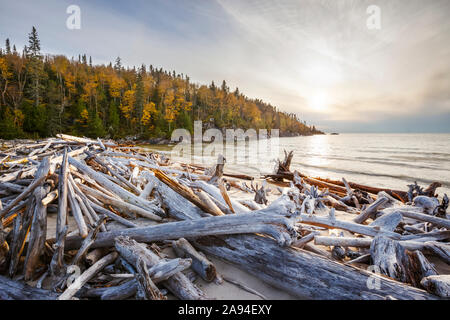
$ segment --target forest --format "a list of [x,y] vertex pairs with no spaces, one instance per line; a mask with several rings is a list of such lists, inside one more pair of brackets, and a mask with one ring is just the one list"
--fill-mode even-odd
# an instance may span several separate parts
[[28,36],[28,44],[20,51],[6,38],[5,47],[0,47],[0,139],[29,138],[33,139],[53,136],[60,132],[79,136],[120,138],[131,137],[139,139],[147,139],[155,137],[170,137],[172,131],[177,128],[184,128],[193,131],[193,122],[200,119],[206,127],[229,128],[280,129],[280,136],[309,135],[323,133],[299,119],[297,115],[280,111],[275,107],[258,99],[250,99],[237,89],[231,91],[225,80],[219,86],[213,82],[209,85],[193,84],[187,75],[144,65],[137,67],[124,67],[119,56],[114,63],[94,65],[91,58],[83,54],[70,58],[63,55],[50,55],[41,53],[41,46],[37,30],[34,26]]

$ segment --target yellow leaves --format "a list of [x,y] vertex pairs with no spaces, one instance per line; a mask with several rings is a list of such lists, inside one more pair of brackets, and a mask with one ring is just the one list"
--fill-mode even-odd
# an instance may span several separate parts
[[122,90],[126,87],[126,83],[123,79],[116,76],[113,76],[110,83],[110,86],[109,90],[111,97],[115,98],[119,98]]
[[86,125],[89,118],[89,114],[87,109],[85,108],[81,111],[80,115],[80,119],[74,120],[77,122],[81,124],[82,124]]
[[152,102],[145,104],[143,107],[143,112],[141,120],[141,124],[146,125],[148,125],[150,122],[152,115],[157,113],[156,106],[153,102]]
[[174,106],[167,106],[164,118],[165,119],[170,123],[174,121],[176,117],[177,112],[176,111]]
[[68,67],[69,63],[68,59],[64,56],[60,55],[53,57],[53,64],[51,64],[52,69],[55,71],[60,74],[64,74],[66,71]]
[[89,99],[96,94],[96,90],[98,86],[98,80],[96,76],[90,76],[88,81],[83,87],[84,93],[82,96],[82,97],[85,101],[88,99]]
[[81,119],[85,120],[86,122],[88,119],[89,115],[87,110],[86,108],[84,109],[83,110],[80,115]]
[[70,93],[74,94],[75,93],[76,93],[75,81],[76,79],[74,75],[70,72],[68,72],[67,74],[66,72],[64,79],[65,77],[65,84]]
[[6,59],[7,58],[0,57],[0,72],[2,76],[2,78],[6,80],[12,76],[12,74],[8,69],[8,65]]
[[14,123],[16,127],[21,127],[23,124],[24,119],[24,115],[21,110],[17,109],[15,109],[14,112]]
[[130,119],[133,108],[135,101],[135,90],[126,90],[124,94],[123,100],[119,107],[123,114],[126,119]]

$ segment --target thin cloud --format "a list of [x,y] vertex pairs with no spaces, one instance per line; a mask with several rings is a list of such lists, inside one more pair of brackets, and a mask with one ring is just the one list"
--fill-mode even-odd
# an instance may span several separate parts
[[[26,35],[33,24],[38,28],[44,52],[74,56],[84,53],[92,56],[94,63],[108,63],[120,55],[125,65],[151,64],[189,75],[193,81],[204,83],[226,81],[231,88],[237,87],[249,97],[260,98],[285,111],[296,113],[308,122],[331,131],[341,130],[344,124],[356,128],[375,130],[410,130],[410,124],[404,122],[405,117],[415,117],[425,113],[431,122],[440,118],[445,120],[450,113],[449,91],[450,37],[450,1],[438,0],[426,3],[421,0],[376,1],[381,10],[381,31],[368,30],[366,26],[367,8],[374,1],[312,0],[222,0],[210,1],[158,0],[148,1],[138,0],[126,3],[78,1],[82,11],[82,30],[76,31],[65,29],[66,9],[72,2],[51,0],[43,2],[30,1],[3,1],[0,22],[0,41],[8,37],[20,48],[26,44]],[[311,107],[316,95],[327,96],[327,107],[319,111]]]

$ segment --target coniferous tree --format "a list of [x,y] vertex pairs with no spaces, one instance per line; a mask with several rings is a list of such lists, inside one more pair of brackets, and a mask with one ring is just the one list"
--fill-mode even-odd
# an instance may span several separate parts
[[192,132],[194,120],[201,120],[210,126],[247,129],[278,128],[281,133],[298,134],[308,134],[321,133],[313,125],[308,126],[294,114],[281,112],[275,107],[258,99],[249,99],[236,88],[232,93],[224,80],[219,88],[212,80],[211,85],[201,85],[191,82],[187,75],[151,66],[147,69],[144,64],[137,68],[124,67],[120,57],[106,65],[93,65],[91,55],[88,64],[86,54],[78,55],[78,61],[61,56],[42,55],[40,40],[34,26],[22,54],[17,53],[14,45],[12,55],[9,42],[6,50],[0,50],[0,138],[28,137],[32,138],[49,136],[60,132],[93,137],[107,135],[114,138],[119,138],[131,135],[143,138],[154,137],[169,137],[175,128],[185,128]]
[[7,38],[5,42],[5,46],[6,54],[11,54],[11,50],[9,38]]

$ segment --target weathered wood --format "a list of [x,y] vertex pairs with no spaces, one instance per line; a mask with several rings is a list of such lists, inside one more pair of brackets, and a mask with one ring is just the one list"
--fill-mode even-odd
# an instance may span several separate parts
[[[139,258],[145,262],[147,266],[151,267],[156,265],[161,262],[161,258],[151,251],[147,249],[144,245],[126,237],[117,237],[115,244],[116,249],[124,259],[135,266]],[[200,300],[205,298],[204,293],[190,282],[184,274],[180,272],[178,272],[163,282],[163,285],[179,298],[183,300]]]
[[445,262],[450,265],[450,244],[446,243],[442,243],[433,241],[429,241],[424,243],[425,248],[437,255],[440,258]]
[[27,251],[25,259],[24,268],[24,272],[25,280],[31,280],[33,276],[41,255],[43,252],[46,239],[47,225],[47,210],[46,206],[42,204],[42,200],[45,196],[48,191],[49,187],[45,188],[46,187],[39,186],[34,192],[34,196],[36,205],[34,209],[34,213],[32,222],[31,227]]
[[111,175],[117,179],[118,179],[117,184],[121,184],[126,187],[127,187],[135,193],[137,194],[140,193],[139,189],[135,186],[132,184],[122,176],[109,167],[109,166],[100,159],[91,153],[87,151],[88,156],[91,158],[108,171]]
[[218,157],[217,163],[214,168],[214,171],[211,177],[208,182],[212,184],[216,184],[222,177],[223,175],[224,167],[226,160],[223,156],[224,155],[219,154]]
[[139,258],[136,264],[136,268],[137,272],[136,274],[137,284],[137,295],[138,299],[141,298],[145,300],[165,300],[166,298],[160,291],[156,285],[153,282],[151,278],[145,261]]
[[[100,220],[99,216],[97,214],[90,204],[90,202],[85,193],[82,192],[75,181],[72,176],[72,174],[68,174],[69,180],[73,187],[78,199],[78,197],[82,199],[79,202],[81,207],[82,206],[83,211],[88,218],[92,218],[93,219],[95,223],[91,223],[94,225],[94,224],[99,222]],[[107,230],[104,224],[102,224],[100,228],[101,232],[106,232]]]
[[[315,245],[334,246],[352,247],[365,248],[370,248],[371,244],[372,244],[373,240],[372,238],[364,238],[342,237],[319,236],[315,236],[314,241]],[[406,241],[398,241],[405,249],[413,251],[414,250],[419,250],[424,251],[426,248],[425,243],[417,241],[408,240]]]
[[421,251],[416,250],[408,254],[410,259],[410,272],[414,279],[413,284],[418,286],[423,278],[434,275],[438,275],[438,273],[434,267],[423,254]]
[[[106,247],[114,244],[114,239],[119,236],[128,236],[140,242],[148,242],[213,235],[253,233],[267,234],[274,238],[280,246],[290,245],[296,234],[291,220],[279,215],[266,213],[255,212],[242,215],[234,215],[214,216],[200,219],[166,223],[158,225],[105,232],[100,233],[91,248]],[[66,246],[68,250],[80,248],[82,240],[78,237],[69,237],[66,241]]]
[[222,196],[222,197],[232,213],[235,213],[235,211],[232,205],[231,200],[228,194],[223,181],[222,179],[221,179],[217,181],[218,187]]
[[88,229],[82,213],[78,202],[75,197],[75,193],[71,184],[69,182],[68,184],[68,200],[71,210],[72,215],[74,218],[77,225],[79,231],[79,235],[83,238],[87,237],[88,233]]
[[414,206],[422,208],[426,214],[430,215],[434,215],[433,214],[435,210],[440,204],[438,199],[434,197],[422,196],[418,196],[413,199],[413,204]]
[[208,194],[207,194],[201,190],[197,190],[199,191],[194,191],[194,192],[203,203],[210,208],[210,213],[213,212],[214,212],[213,216],[218,216],[225,215],[215,203],[211,199]]
[[[85,295],[87,297],[98,297],[104,300],[121,300],[129,298],[135,295],[137,291],[137,283],[135,279],[133,279],[118,286],[99,288],[88,290]],[[160,262],[149,269],[149,274],[153,282],[156,284],[168,279],[174,275],[188,268],[191,264],[189,259],[170,259],[172,260]]]
[[321,232],[312,232],[307,235],[302,237],[299,239],[294,241],[292,245],[294,247],[298,248],[302,248],[309,242],[315,239],[315,237]]
[[417,209],[411,208],[398,207],[394,208],[388,208],[383,210],[383,213],[387,213],[395,211],[397,211],[403,215],[405,217],[411,218],[416,220],[429,222],[437,226],[442,227],[443,227],[450,230],[450,220],[437,217],[426,214],[419,212],[420,208],[415,208]]
[[426,277],[422,279],[421,284],[428,291],[438,296],[445,298],[450,298],[450,275],[434,275],[432,276]]
[[[223,198],[222,194],[218,188],[214,186],[203,181],[196,181],[190,185],[193,187],[199,188],[201,189],[210,195],[214,198],[220,201],[221,201],[224,206],[227,206],[226,200]],[[235,213],[241,213],[250,212],[250,209],[241,204],[237,201],[232,199],[229,199],[233,209]]]
[[172,242],[172,247],[178,256],[182,258],[192,258],[192,268],[204,281],[211,282],[217,278],[217,272],[215,266],[203,255],[198,252],[186,239],[182,238]]
[[388,199],[384,197],[378,197],[377,199],[362,212],[356,217],[352,220],[356,223],[360,223],[360,224],[364,222],[371,216],[376,213],[377,209],[384,204],[388,202]]
[[[128,220],[117,215],[109,210],[104,208],[89,200],[89,203],[95,211],[96,211],[100,214],[104,215],[112,219],[129,228],[136,228],[137,226],[136,224]],[[109,232],[104,232],[101,234],[105,234]],[[69,238],[68,241],[70,241]]]
[[48,158],[45,158],[41,163],[37,170],[35,178],[31,184],[18,196],[0,211],[0,218],[2,218],[15,206],[22,200],[30,194],[39,186],[43,183],[47,176],[49,172],[50,168],[50,162]]
[[[204,252],[215,256],[239,267],[277,288],[301,298],[324,299],[381,299],[390,295],[398,299],[435,299],[435,296],[431,295],[426,292],[351,266],[347,266],[301,249],[281,248],[272,240],[264,237],[249,235],[205,237],[191,241],[194,246]],[[367,286],[373,281],[379,281],[380,286]]]
[[[35,175],[35,174],[37,170],[37,166],[34,166],[30,169],[25,171],[17,170],[11,173],[3,175],[0,178],[0,182],[10,182],[18,178],[18,177],[22,177],[22,178],[31,176]],[[68,153],[68,155],[74,157],[81,154],[86,150],[87,150],[87,147],[83,147],[72,151]],[[50,161],[50,165],[52,166],[56,164],[61,162],[63,155],[52,158]]]
[[46,195],[45,198],[42,199],[42,205],[46,206],[58,198],[58,194],[59,194],[58,190],[54,190]]
[[394,239],[398,239],[402,236],[393,232],[380,230],[380,228],[362,225],[346,221],[342,221],[337,219],[333,220],[323,216],[312,215],[306,214],[299,214],[297,217],[297,221],[304,224],[309,224],[327,228],[332,229],[336,228],[350,231],[351,232],[357,233],[370,236],[375,236],[381,233]]
[[115,261],[118,255],[117,252],[112,252],[98,261],[96,263],[86,270],[78,277],[75,280],[58,298],[58,300],[70,300],[83,286],[86,283],[105,267]]
[[107,254],[107,249],[105,248],[98,248],[91,251],[86,255],[85,260],[86,261],[88,265],[92,266],[94,264],[104,256]]
[[192,219],[197,219],[202,217],[204,213],[202,210],[188,200],[183,197],[166,185],[153,175],[148,175],[147,179],[155,184],[155,193],[159,197],[163,207],[168,213],[170,216],[179,220]]
[[380,268],[381,273],[386,275],[394,279],[402,282],[415,284],[415,279],[409,256],[407,252],[403,246],[398,243],[400,242],[381,236],[376,236],[371,245],[370,252],[373,264],[374,265]]
[[54,300],[57,298],[57,294],[53,292],[47,290],[39,289],[32,287],[20,282],[12,280],[6,277],[0,275],[0,300]]
[[139,215],[145,217],[154,221],[162,221],[162,218],[154,213],[142,208],[129,203],[127,203],[121,200],[113,198],[96,190],[84,185],[80,183],[81,184],[77,184],[80,190],[81,190],[87,194],[92,196],[99,200],[105,204],[108,204],[118,208],[121,210],[128,211]]
[[206,204],[189,188],[184,186],[168,176],[159,169],[152,169],[154,173],[157,178],[168,186],[173,190],[200,208],[203,211],[215,215],[215,212]]
[[369,224],[369,226],[373,227],[378,228],[382,231],[393,232],[401,221],[403,216],[398,212],[390,212],[392,213],[385,214],[380,217],[379,216],[376,220]]
[[77,253],[72,262],[72,265],[78,265],[80,262],[85,256],[87,252],[93,243],[97,235],[100,230],[100,228],[103,224],[105,222],[106,218],[102,218],[97,224],[94,229],[91,230],[86,238],[84,239],[82,244],[80,248],[77,252]]
[[86,175],[98,182],[102,186],[110,190],[121,198],[125,201],[148,210],[152,212],[158,212],[159,209],[148,201],[142,199],[130,192],[122,188],[114,183],[104,176],[95,171],[86,165],[78,161],[71,157],[69,157],[69,163],[75,167],[79,170],[83,171]]

